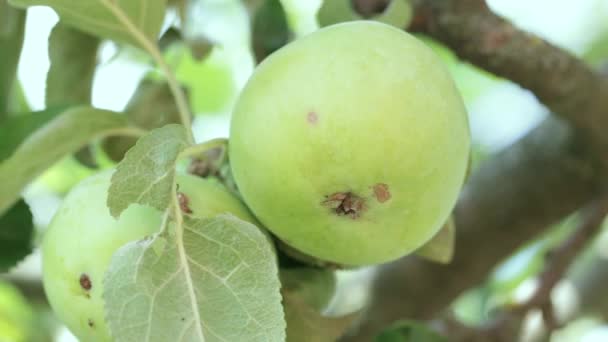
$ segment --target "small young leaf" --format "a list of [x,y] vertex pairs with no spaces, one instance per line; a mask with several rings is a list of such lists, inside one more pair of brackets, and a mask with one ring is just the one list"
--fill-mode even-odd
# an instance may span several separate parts
[[293,292],[282,290],[285,318],[287,322],[287,341],[292,342],[333,342],[337,340],[354,321],[360,313],[356,312],[340,317],[327,317],[323,316],[314,308],[308,304],[302,296]]
[[454,253],[455,235],[455,226],[453,217],[451,215],[450,217],[437,234],[428,242],[417,250],[416,250],[415,254],[420,257],[436,262],[444,264],[451,262]]
[[23,188],[45,170],[64,156],[74,152],[87,143],[92,140],[116,133],[127,127],[124,116],[113,112],[86,107],[79,107],[67,111],[56,117],[28,137],[14,152],[11,156],[0,164],[0,183],[2,187],[0,194],[0,215],[18,199]]
[[[142,47],[141,42],[138,36],[142,35],[150,41],[156,42],[164,17],[166,6],[166,0],[83,0],[79,1],[69,0],[9,0],[10,4],[21,7],[40,5],[50,6],[57,12],[63,22],[85,32],[105,38]],[[125,17],[132,25],[127,25],[124,21]]]
[[375,338],[375,342],[447,342],[447,339],[437,333],[422,323],[411,321],[400,321],[386,329]]
[[49,51],[50,67],[47,75],[46,88],[46,106],[50,107],[58,105],[90,105],[93,79],[97,61],[97,54],[99,39],[95,37],[59,22],[52,30],[49,40]]
[[32,249],[32,239],[34,228],[32,215],[27,204],[21,199],[7,211],[4,215],[0,216],[0,273],[7,272],[10,268],[14,266],[25,257],[31,253]]
[[175,339],[186,341],[285,341],[285,331],[276,258],[272,246],[265,235],[255,226],[229,215],[222,215],[209,219],[186,219],[182,227],[167,227],[183,230],[183,237],[173,229],[166,229],[155,238],[128,244],[115,253],[104,280],[104,296],[107,322],[116,341],[170,341]]
[[28,136],[36,130],[43,126],[55,117],[64,111],[64,108],[53,108],[38,112],[27,113],[11,116],[7,119],[3,121],[0,121],[0,144],[0,163],[7,159]]
[[0,119],[6,116],[7,112],[12,109],[10,103],[12,98],[11,94],[14,88],[15,78],[24,35],[25,19],[26,15],[24,11],[12,8],[4,0],[0,2],[0,98]]
[[129,150],[113,175],[107,201],[110,212],[114,217],[118,217],[130,204],[135,203],[152,206],[162,211],[168,208],[172,197],[172,189],[175,179],[175,171],[176,163],[179,153],[189,146],[186,130],[183,126],[176,124],[171,124],[152,131],[138,140],[135,146]]

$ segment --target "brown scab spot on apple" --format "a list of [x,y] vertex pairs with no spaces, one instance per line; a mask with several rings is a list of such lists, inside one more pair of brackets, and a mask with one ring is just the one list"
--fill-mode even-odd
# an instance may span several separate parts
[[366,208],[364,199],[351,192],[338,192],[327,196],[322,203],[322,205],[330,209],[339,216],[347,216],[353,219],[359,218]]
[[382,183],[378,183],[373,186],[373,190],[375,198],[379,201],[377,202],[383,203],[391,199],[391,194],[389,190],[389,186],[386,184]]
[[80,286],[86,291],[90,291],[92,287],[92,283],[90,278],[87,274],[83,273],[80,277],[79,280]]
[[318,115],[316,112],[312,111],[311,111],[307,113],[307,122],[312,125],[316,125],[318,121]]
[[92,319],[88,319],[88,326],[92,328],[94,328],[95,325],[93,320]]

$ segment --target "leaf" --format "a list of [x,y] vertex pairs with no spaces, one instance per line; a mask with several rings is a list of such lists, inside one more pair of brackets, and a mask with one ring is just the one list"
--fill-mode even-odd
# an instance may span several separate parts
[[0,145],[0,162],[2,162],[12,154],[17,148],[30,134],[44,125],[58,115],[64,111],[64,108],[51,108],[44,111],[20,114],[12,116],[5,120],[0,122]]
[[32,240],[34,229],[33,218],[28,206],[23,200],[20,200],[3,215],[0,218],[0,273],[7,271],[32,252]]
[[11,156],[0,164],[0,183],[2,187],[0,194],[0,215],[18,199],[23,188],[48,168],[64,156],[72,153],[90,141],[108,135],[118,133],[127,127],[124,116],[113,112],[86,107],[79,107],[67,111],[56,117],[28,137]]
[[447,342],[447,339],[437,333],[425,325],[421,323],[413,321],[399,321],[386,329],[375,338],[375,342]]
[[113,174],[107,201],[110,212],[114,217],[118,217],[130,204],[137,203],[154,207],[161,211],[165,211],[169,206],[172,196],[172,190],[175,180],[175,167],[179,153],[189,146],[186,130],[182,125],[171,124],[152,131],[138,140],[136,145],[128,151],[124,158],[119,164],[115,173]]
[[90,105],[94,72],[97,64],[97,52],[99,44],[99,39],[95,37],[59,22],[52,30],[49,40],[49,51],[50,67],[47,75],[46,86],[46,107],[60,105]]
[[7,2],[3,0],[0,3],[0,98],[0,119],[6,116],[6,113],[12,109],[11,103],[12,93],[14,89],[15,78],[23,41],[26,15],[25,11],[19,10],[8,6]]
[[285,318],[287,322],[287,342],[333,342],[337,340],[354,321],[359,316],[359,312],[352,313],[341,317],[327,317],[323,316],[316,310],[306,302],[305,298],[293,292],[287,291],[282,291],[285,314]]
[[166,0],[82,0],[78,1],[70,0],[9,0],[10,4],[21,7],[40,5],[50,6],[56,11],[64,23],[90,34],[137,46],[143,47],[141,37],[156,43],[163,21],[166,7]]
[[433,261],[444,264],[451,262],[454,253],[455,235],[455,226],[453,216],[451,216],[448,220],[436,235],[428,242],[416,251],[415,254],[420,257]]
[[186,219],[182,227],[168,227],[183,230],[183,236],[174,233],[176,229],[166,229],[154,238],[128,244],[115,253],[104,279],[104,296],[107,322],[116,341],[224,341],[285,341],[285,331],[276,258],[272,246],[264,234],[255,226],[229,215],[222,215],[209,219]]
[[272,53],[288,43],[290,37],[290,33],[288,23],[280,1],[278,0],[266,0],[262,6],[256,11],[253,23],[253,31],[252,35],[253,41],[253,46],[257,61],[259,62]]

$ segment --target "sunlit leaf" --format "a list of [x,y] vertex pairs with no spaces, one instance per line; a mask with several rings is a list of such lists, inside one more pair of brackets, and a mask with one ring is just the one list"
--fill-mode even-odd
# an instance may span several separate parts
[[186,130],[183,126],[176,124],[171,124],[152,131],[138,140],[137,144],[129,150],[113,175],[107,201],[111,214],[117,218],[130,204],[135,203],[152,206],[162,211],[168,208],[173,194],[172,190],[175,180],[175,166],[179,153],[189,146]]
[[182,227],[171,226],[155,238],[129,244],[118,251],[114,256],[104,281],[107,322],[116,341],[157,341],[162,342],[175,340],[192,341],[285,341],[285,331],[276,258],[272,246],[264,234],[255,226],[227,214],[210,219],[186,219]]
[[[131,44],[142,47],[141,37],[150,41],[156,41],[163,21],[166,7],[166,0],[82,0],[78,1],[70,0],[9,0],[10,4],[22,7],[41,5],[49,6],[57,12],[63,22],[83,31],[97,36]],[[129,24],[124,21],[128,20]]]

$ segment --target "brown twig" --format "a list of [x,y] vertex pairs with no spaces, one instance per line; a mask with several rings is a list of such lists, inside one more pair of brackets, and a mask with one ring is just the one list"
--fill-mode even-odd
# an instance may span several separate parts
[[474,341],[495,342],[508,342],[513,340],[514,336],[518,336],[525,318],[530,311],[536,309],[540,310],[544,321],[544,328],[549,333],[561,327],[565,322],[559,320],[555,315],[551,294],[558,282],[562,279],[573,262],[581,252],[597,234],[601,227],[604,219],[608,213],[608,199],[604,197],[593,202],[584,208],[580,214],[580,224],[568,238],[560,245],[550,251],[547,255],[547,262],[544,269],[538,278],[538,286],[532,296],[526,302],[511,307],[496,316],[494,320],[482,326],[474,327],[463,324],[450,314],[446,315],[441,319],[434,322],[435,328],[444,335],[450,337],[451,342],[470,342]]
[[539,308],[543,315],[547,329],[549,330],[560,327],[554,316],[553,304],[551,300],[551,293],[555,286],[564,276],[575,259],[588,244],[591,239],[596,236],[602,225],[601,225],[608,212],[608,201],[605,197],[591,203],[583,209],[580,215],[581,223],[567,240],[562,244],[548,253],[548,262],[538,280],[539,285],[532,297],[523,304],[513,310],[518,313],[525,313],[535,308]]
[[583,61],[560,48],[536,36],[519,29],[506,20],[492,13],[483,0],[415,0],[415,19],[410,29],[427,34],[449,46],[458,56],[494,74],[510,80],[532,91],[537,98],[557,115],[567,120],[583,134],[581,134],[599,153],[595,154],[604,164],[608,166],[608,154],[602,152],[608,149],[608,136],[605,132],[608,127],[608,78],[597,73]]

